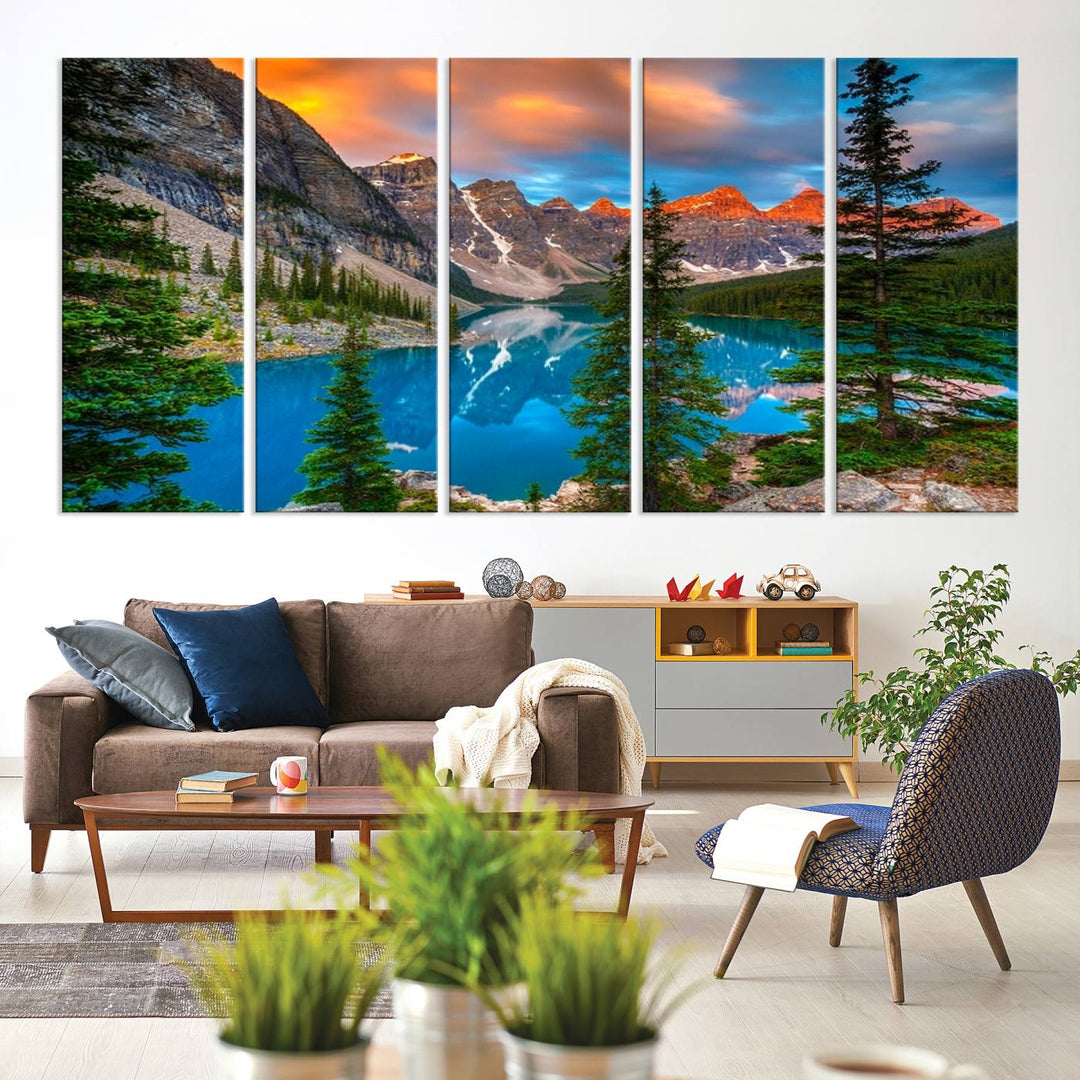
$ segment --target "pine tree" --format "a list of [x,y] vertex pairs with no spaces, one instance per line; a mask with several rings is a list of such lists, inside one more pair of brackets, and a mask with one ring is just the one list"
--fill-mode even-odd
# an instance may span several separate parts
[[[838,320],[837,403],[841,449],[850,449],[853,441],[868,437],[879,449],[904,438],[924,438],[927,424],[938,426],[955,418],[1015,419],[1015,402],[1003,397],[972,398],[964,383],[999,384],[1015,370],[1015,350],[983,332],[1001,326],[1001,305],[990,301],[952,298],[928,281],[927,261],[964,245],[955,238],[963,227],[963,211],[948,204],[942,209],[919,205],[941,193],[931,182],[942,166],[936,159],[908,165],[915,148],[909,132],[897,124],[894,111],[912,101],[911,86],[919,74],[898,75],[897,65],[872,57],[858,65],[841,98],[850,102],[837,179],[837,316]],[[919,407],[918,420],[911,416],[911,406]],[[842,418],[871,417],[870,422]]]
[[217,276],[218,272],[214,262],[213,253],[210,244],[207,242],[204,246],[200,260],[198,273],[209,276]]
[[571,379],[571,386],[578,400],[562,410],[570,425],[586,432],[570,455],[584,464],[580,477],[590,485],[580,509],[600,511],[630,511],[630,428],[631,264],[630,243],[628,239],[615,256],[606,299],[596,303],[597,310],[607,322],[588,339],[589,358],[582,370]]
[[221,296],[226,297],[242,294],[243,288],[242,269],[239,240],[235,236],[232,241],[229,258],[221,287]]
[[460,338],[461,333],[459,319],[459,310],[457,304],[452,302],[449,308],[449,318],[448,322],[449,338],[450,343],[456,343]]
[[[239,392],[219,358],[184,356],[184,346],[208,328],[207,320],[183,317],[177,293],[154,272],[137,277],[107,271],[101,259],[108,257],[159,270],[173,266],[177,247],[155,233],[153,226],[159,214],[151,208],[114,201],[99,192],[100,160],[116,166],[144,144],[128,135],[124,116],[143,104],[149,85],[144,76],[123,74],[106,60],[75,59],[63,61],[62,100],[63,330],[62,334],[63,502],[65,510],[212,510],[218,507],[188,499],[171,476],[189,469],[184,444],[206,441],[206,421],[190,416],[195,406],[212,406]],[[146,495],[123,504],[114,496],[145,487]],[[148,439],[155,439],[163,449],[148,450]]]
[[302,258],[300,276],[300,297],[304,300],[314,300],[318,294],[318,282],[313,258],[311,252],[307,251]]
[[370,368],[374,343],[368,335],[368,322],[350,319],[346,326],[341,356],[333,362],[335,376],[319,402],[327,406],[327,413],[309,429],[307,441],[316,447],[305,456],[299,468],[307,480],[307,486],[294,500],[305,505],[337,501],[346,512],[398,510],[401,494],[388,461],[387,443],[382,428],[380,409],[370,390]]
[[524,500],[528,505],[531,512],[540,512],[541,507],[540,505],[544,497],[544,493],[541,485],[538,481],[534,481],[529,484],[525,494]]
[[[720,398],[726,388],[720,379],[707,373],[701,346],[706,336],[689,325],[681,308],[681,297],[690,280],[682,267],[687,245],[673,237],[678,215],[665,210],[665,196],[655,182],[649,189],[644,215],[643,318],[643,510],[660,512],[711,509],[699,490],[704,483],[719,487],[729,482],[732,457],[723,448],[724,427],[719,422],[727,411]],[[699,456],[693,446],[705,447]]]
[[318,277],[318,298],[327,304],[333,303],[335,295],[333,268],[332,261],[329,253],[324,252],[320,261]]
[[263,258],[259,270],[257,285],[257,303],[278,299],[277,279],[275,269],[276,261],[269,247],[264,250]]
[[297,267],[294,262],[291,267],[291,271],[287,290],[287,294],[290,301],[295,301],[299,299],[301,295],[301,288],[299,275]]

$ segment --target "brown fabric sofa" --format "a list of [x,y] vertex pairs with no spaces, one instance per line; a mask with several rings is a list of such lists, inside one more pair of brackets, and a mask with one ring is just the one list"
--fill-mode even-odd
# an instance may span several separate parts
[[[33,872],[41,872],[52,829],[82,828],[82,817],[73,800],[89,794],[171,789],[185,773],[215,769],[258,771],[261,784],[269,784],[269,764],[279,754],[306,755],[312,784],[373,785],[379,781],[376,747],[382,744],[415,766],[431,756],[435,721],[454,705],[491,706],[503,688],[531,664],[532,608],[514,599],[436,604],[363,604],[307,600],[280,603],[282,614],[302,666],[332,720],[329,728],[278,726],[224,733],[202,724],[193,732],[166,730],[135,722],[102,692],[70,671],[31,694],[26,705],[24,816],[31,829]],[[560,790],[618,791],[619,775],[617,722],[613,700],[601,692],[559,687],[544,693],[538,712],[539,748],[533,760],[533,785]],[[124,624],[169,649],[152,611],[154,607],[207,611],[227,606],[132,599],[125,605]]]

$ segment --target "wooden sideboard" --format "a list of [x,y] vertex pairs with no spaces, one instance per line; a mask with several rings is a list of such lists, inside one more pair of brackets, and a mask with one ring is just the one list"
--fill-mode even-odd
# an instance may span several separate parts
[[[645,736],[652,781],[657,787],[664,762],[817,762],[824,765],[834,783],[842,778],[853,798],[858,796],[854,770],[857,744],[821,723],[821,714],[831,711],[847,688],[857,689],[858,653],[858,604],[841,597],[820,595],[810,602],[788,597],[775,602],[760,598],[674,602],[655,596],[572,596],[559,601],[530,601],[534,609],[533,643],[537,661],[576,656],[614,672],[626,685]],[[775,644],[787,623],[817,623],[821,640],[832,643],[832,656],[779,657]],[[696,623],[705,629],[707,642],[724,635],[733,647],[727,655],[681,656],[668,653],[668,643],[686,641],[686,629]],[[394,602],[388,594],[365,595],[365,602]]]

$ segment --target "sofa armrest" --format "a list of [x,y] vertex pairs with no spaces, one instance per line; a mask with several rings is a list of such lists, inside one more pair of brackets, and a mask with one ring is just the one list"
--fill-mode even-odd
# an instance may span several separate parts
[[70,670],[57,677],[30,695],[25,708],[24,820],[33,824],[82,824],[82,814],[73,804],[76,798],[93,794],[92,781],[93,754],[95,743],[115,721],[117,711],[106,694]]
[[614,699],[604,692],[572,687],[558,687],[545,690],[541,695],[537,711],[537,725],[543,751],[543,786],[552,790],[618,792],[620,779],[618,724]]

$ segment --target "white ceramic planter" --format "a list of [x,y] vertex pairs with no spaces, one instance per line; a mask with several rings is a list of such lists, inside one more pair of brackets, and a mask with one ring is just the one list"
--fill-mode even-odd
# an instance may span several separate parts
[[500,1028],[494,1015],[470,990],[396,978],[392,983],[393,1008],[397,1030],[402,1080],[503,1080],[503,1052],[499,1037]]
[[219,1080],[364,1080],[367,1040],[363,1040],[353,1047],[344,1050],[314,1053],[296,1053],[252,1050],[232,1045],[219,1039]]
[[505,1080],[652,1080],[656,1038],[641,1042],[617,1047],[573,1047],[534,1042],[503,1031],[501,1035],[505,1056]]

